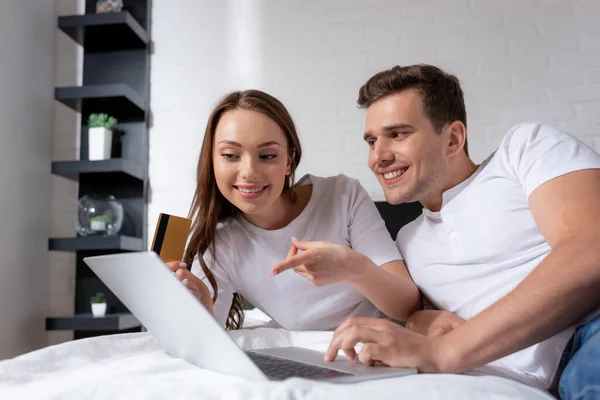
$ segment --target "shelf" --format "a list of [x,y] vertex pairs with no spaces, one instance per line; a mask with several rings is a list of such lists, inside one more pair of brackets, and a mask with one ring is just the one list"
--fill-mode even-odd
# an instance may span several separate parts
[[83,237],[61,238],[53,238],[49,239],[49,249],[59,251],[86,251],[105,250],[128,251],[143,251],[143,243],[142,239],[128,236],[116,235],[118,236],[91,236]]
[[144,29],[128,12],[121,12],[117,13],[107,13],[64,16],[58,18],[58,27],[69,36],[78,43],[84,46],[86,52],[98,52],[115,51],[146,48],[150,41],[148,33]]
[[91,113],[105,113],[114,117],[120,122],[125,122],[144,121],[146,106],[144,99],[134,90],[126,84],[117,83],[117,84],[86,85],[80,86],[55,88],[55,99],[76,111],[81,112],[83,121],[87,121],[87,119]]
[[143,168],[125,159],[115,158],[115,159],[92,161],[88,160],[72,161],[58,161],[52,162],[52,173],[73,180],[78,180],[81,174],[103,174],[107,173],[125,175],[143,181],[145,173]]
[[81,331],[119,331],[141,327],[140,323],[134,315],[129,313],[107,314],[103,317],[94,317],[90,314],[79,314],[70,316],[56,317],[52,317],[46,318],[46,330],[58,330]]

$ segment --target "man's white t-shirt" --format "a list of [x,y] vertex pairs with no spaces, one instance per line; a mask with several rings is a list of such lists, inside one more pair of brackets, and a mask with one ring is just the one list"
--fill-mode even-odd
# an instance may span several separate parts
[[[600,168],[600,156],[573,136],[544,125],[525,123],[513,127],[504,138],[497,151],[481,164],[473,175],[457,186],[443,193],[443,204],[439,213],[424,209],[422,215],[401,229],[397,237],[397,244],[414,281],[437,308],[450,311],[466,320],[471,318],[510,292],[548,255],[551,249],[537,227],[528,203],[528,198],[537,187],[554,178],[578,170]],[[496,372],[534,386],[548,389],[552,382],[562,353],[574,329],[568,329],[558,335],[488,365],[487,372]]]
[[[269,276],[270,269],[285,259],[291,245],[291,237],[306,241],[325,241],[348,246],[372,259],[375,264],[381,265],[401,258],[398,250],[373,202],[357,180],[341,175],[325,178],[308,175],[299,180],[298,186],[312,184],[311,198],[302,213],[285,227],[277,230],[264,230],[250,223],[241,216],[227,220],[218,225],[216,243],[216,263],[211,259],[209,251],[205,252],[204,259],[218,281],[218,296],[215,306],[215,318],[224,325],[231,305],[233,293],[237,292],[273,319],[279,326],[291,330],[333,330],[350,315],[381,317],[382,313],[350,284],[343,282],[316,288],[305,278],[290,270],[275,276]],[[197,276],[203,278],[204,274],[196,258],[191,270]],[[206,285],[212,289],[205,278]]]

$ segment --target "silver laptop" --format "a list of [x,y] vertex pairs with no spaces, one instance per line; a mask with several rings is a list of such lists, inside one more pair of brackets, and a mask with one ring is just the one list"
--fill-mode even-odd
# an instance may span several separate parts
[[382,365],[366,366],[357,361],[342,359],[325,363],[323,353],[297,347],[268,348],[259,350],[243,351],[216,320],[179,280],[154,252],[136,252],[83,258],[84,261],[170,354],[203,368],[217,372],[250,379],[271,380],[281,380],[292,377],[340,382],[354,382],[415,374],[417,370],[406,368],[392,368]]

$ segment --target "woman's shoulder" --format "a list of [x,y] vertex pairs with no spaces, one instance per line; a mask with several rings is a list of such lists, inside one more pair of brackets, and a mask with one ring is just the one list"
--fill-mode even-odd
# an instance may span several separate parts
[[224,252],[230,253],[231,249],[233,240],[232,233],[236,232],[235,226],[236,222],[235,218],[228,218],[218,222],[216,228],[214,240],[214,245],[218,254]]
[[342,192],[354,190],[362,187],[358,179],[349,177],[345,174],[341,174],[328,176],[320,176],[309,174],[302,177],[298,182],[299,187],[306,184],[313,184],[313,186],[318,186],[324,190]]
[[217,233],[218,234],[222,234],[231,230],[233,224],[235,223],[236,219],[233,217],[228,217],[224,219],[220,221],[219,220],[216,227]]
[[[212,263],[213,258],[216,257],[220,263],[224,262],[225,265],[230,264],[233,258],[235,258],[234,251],[235,253],[234,238],[232,233],[236,231],[233,227],[235,223],[235,219],[228,218],[228,219],[220,221],[217,224],[215,236],[209,246],[205,251],[203,255],[205,261]],[[214,248],[214,255],[212,252]]]
[[320,209],[328,210],[327,213],[333,208],[337,210],[344,210],[351,213],[357,203],[359,203],[368,196],[366,192],[357,179],[349,177],[343,174],[329,176],[317,176],[311,175],[308,177],[313,185],[313,196],[315,197],[316,207]]

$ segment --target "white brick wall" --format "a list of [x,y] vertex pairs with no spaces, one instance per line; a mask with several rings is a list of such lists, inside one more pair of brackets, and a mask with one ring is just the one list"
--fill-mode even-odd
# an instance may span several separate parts
[[508,128],[519,121],[532,120],[553,124],[580,137],[598,151],[600,147],[600,23],[600,0],[419,0],[291,0],[287,1],[259,0],[238,1],[154,0],[152,33],[156,51],[152,59],[152,104],[154,124],[151,130],[150,175],[152,191],[149,220],[151,236],[159,211],[186,215],[193,194],[195,166],[207,118],[211,108],[223,94],[234,89],[257,88],[265,90],[280,98],[289,109],[298,126],[305,154],[299,172],[325,175],[343,173],[359,178],[375,200],[383,199],[382,192],[366,166],[367,149],[361,138],[365,113],[355,107],[358,88],[374,73],[397,64],[432,63],[458,75],[466,91],[470,151],[476,163],[493,151]]

